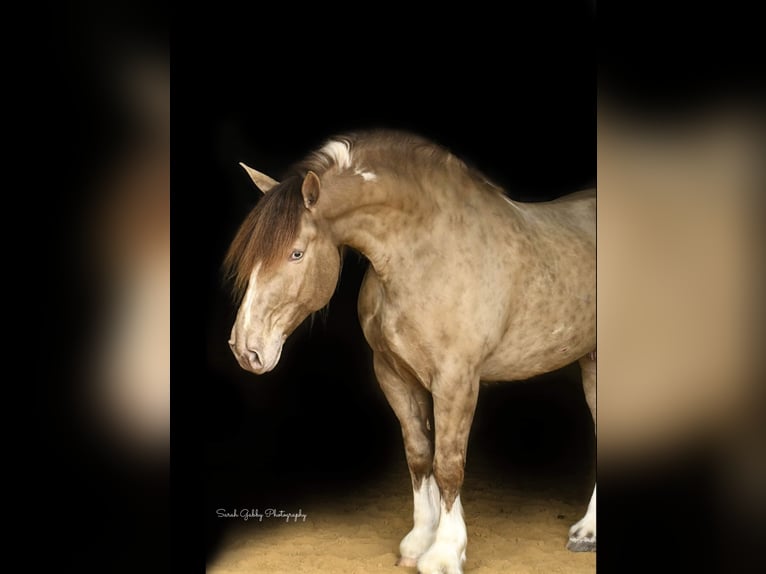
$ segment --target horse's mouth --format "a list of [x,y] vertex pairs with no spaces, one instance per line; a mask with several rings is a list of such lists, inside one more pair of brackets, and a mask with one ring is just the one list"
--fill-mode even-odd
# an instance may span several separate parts
[[236,359],[242,369],[257,375],[264,374],[273,370],[279,362],[281,357],[284,341],[282,339],[279,344],[259,352],[252,350],[246,350],[238,351],[232,340],[228,342]]
[[251,367],[247,367],[243,366],[245,369],[257,375],[264,374],[273,370],[278,364],[281,358],[283,344],[280,344],[277,349],[270,359],[267,357],[262,357],[260,365],[255,365]]

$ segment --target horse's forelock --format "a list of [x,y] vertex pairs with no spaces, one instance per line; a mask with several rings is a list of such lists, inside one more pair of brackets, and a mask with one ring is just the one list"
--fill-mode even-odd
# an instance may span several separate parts
[[300,230],[301,217],[304,206],[301,191],[302,177],[295,175],[286,179],[266,193],[248,215],[239,228],[229,248],[224,260],[223,268],[226,279],[231,282],[233,296],[237,300],[241,299],[246,289],[252,270],[260,261],[262,270],[270,270],[291,247]]

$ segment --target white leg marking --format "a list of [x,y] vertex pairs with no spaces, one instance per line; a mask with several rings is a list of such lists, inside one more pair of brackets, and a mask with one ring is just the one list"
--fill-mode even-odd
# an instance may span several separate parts
[[594,488],[588,508],[584,517],[570,528],[569,535],[569,540],[567,544],[567,548],[572,551],[596,551],[596,485]]
[[422,574],[462,574],[462,567],[466,557],[467,532],[463,518],[463,511],[459,495],[448,512],[443,501],[441,503],[441,513],[434,543],[422,557],[417,562],[418,571]]
[[419,488],[413,491],[414,499],[414,527],[402,540],[400,546],[400,556],[399,565],[414,567],[418,559],[432,544],[435,538],[436,531],[440,516],[440,494],[434,477],[432,475],[423,480]]

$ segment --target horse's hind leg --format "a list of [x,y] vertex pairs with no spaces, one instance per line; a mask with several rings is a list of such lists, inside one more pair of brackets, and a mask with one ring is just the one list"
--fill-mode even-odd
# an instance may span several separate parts
[[[572,551],[596,551],[596,485],[594,489],[585,516],[570,528],[567,548]],[[583,385],[586,401],[590,409],[593,419],[595,428],[597,423],[596,410],[596,369],[596,358],[594,352],[578,360],[581,366]]]
[[401,424],[406,456],[413,486],[414,510],[414,524],[412,529],[403,539],[400,544],[400,558],[397,565],[415,568],[418,558],[433,544],[439,519],[440,508],[439,492],[433,476],[433,452],[432,413],[431,397],[427,390],[405,371],[396,368],[396,364],[386,356],[376,353],[374,357],[374,366],[377,379],[389,403]]

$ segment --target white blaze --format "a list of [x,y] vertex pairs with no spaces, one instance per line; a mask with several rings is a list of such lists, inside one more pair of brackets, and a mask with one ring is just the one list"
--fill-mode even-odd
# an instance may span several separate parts
[[260,267],[260,262],[254,268],[250,276],[247,289],[241,305],[235,325],[235,327],[239,324],[240,328],[240,332],[245,334],[248,332],[252,318],[252,306],[254,301],[257,288],[257,277]]
[[286,336],[281,330],[284,326],[274,322],[275,310],[267,307],[264,302],[264,292],[269,286],[259,285],[257,280],[261,264],[255,266],[250,276],[249,283],[232,329],[229,344],[241,367],[258,374],[270,371],[278,364]]

